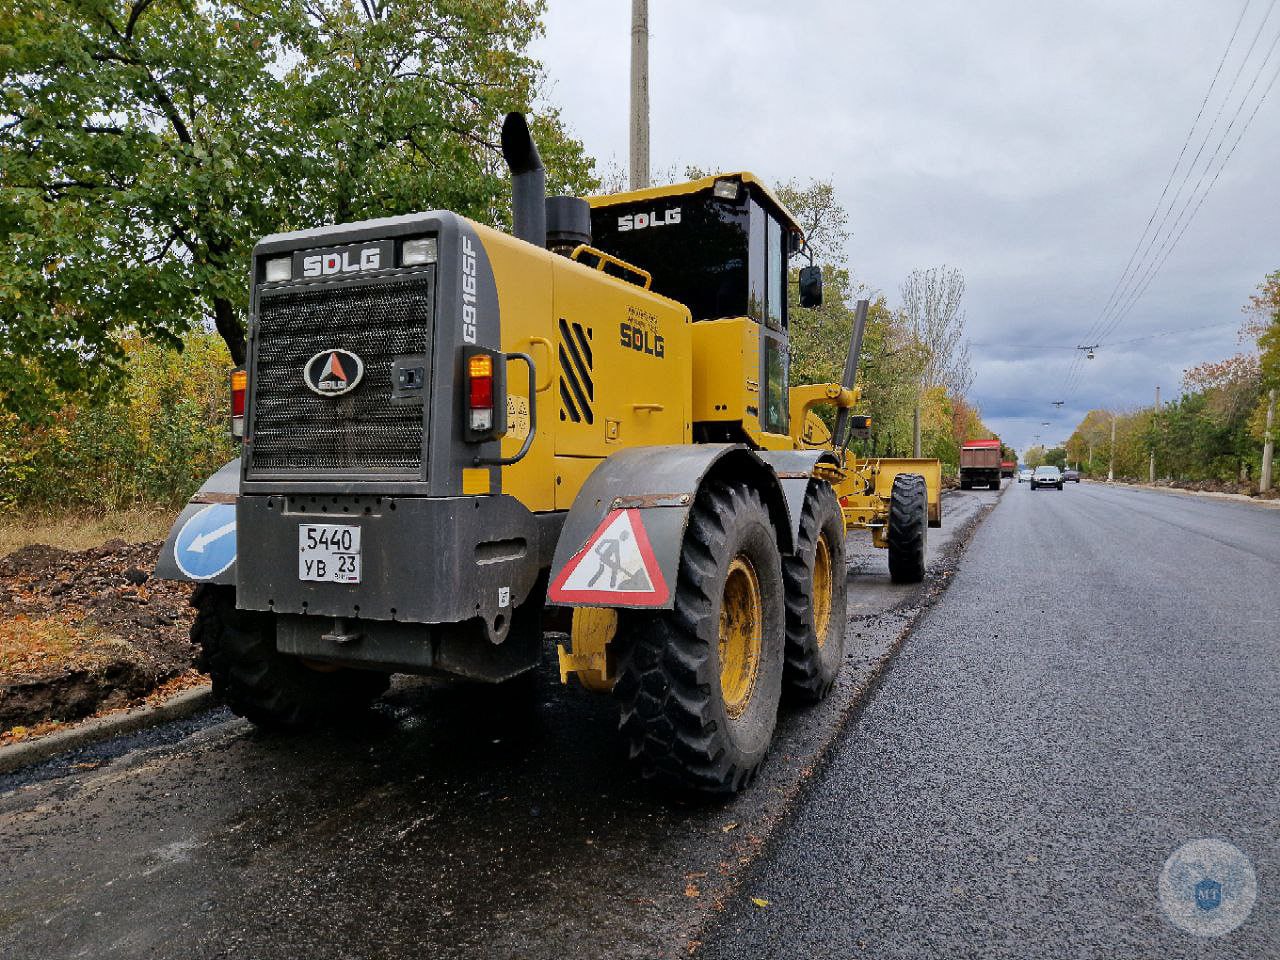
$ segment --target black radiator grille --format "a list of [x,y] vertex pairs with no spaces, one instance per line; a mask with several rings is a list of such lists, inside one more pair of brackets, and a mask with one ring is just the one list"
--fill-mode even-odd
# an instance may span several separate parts
[[[429,353],[432,293],[430,278],[419,276],[408,280],[356,285],[336,282],[262,298],[259,307],[254,374],[252,378],[254,401],[250,475],[380,474],[416,478],[421,474],[424,421],[421,404],[392,405],[392,362],[398,356]],[[365,364],[361,382],[350,394],[325,398],[309,390],[302,373],[309,360],[322,350],[340,348],[357,354]],[[429,397],[430,384],[425,385],[421,395]]]

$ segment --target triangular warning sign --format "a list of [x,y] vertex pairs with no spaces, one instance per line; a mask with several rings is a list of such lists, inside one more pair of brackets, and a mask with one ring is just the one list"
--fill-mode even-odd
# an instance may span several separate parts
[[669,598],[669,589],[658,566],[638,509],[618,509],[608,514],[586,543],[565,565],[550,587],[548,597],[554,602],[628,606],[662,606]]

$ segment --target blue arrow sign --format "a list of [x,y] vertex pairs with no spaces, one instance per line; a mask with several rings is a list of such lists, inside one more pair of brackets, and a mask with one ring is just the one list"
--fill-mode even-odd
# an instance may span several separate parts
[[234,563],[237,554],[236,537],[236,510],[233,504],[213,504],[190,517],[180,530],[174,542],[174,558],[179,569],[192,579],[207,580],[218,576]]

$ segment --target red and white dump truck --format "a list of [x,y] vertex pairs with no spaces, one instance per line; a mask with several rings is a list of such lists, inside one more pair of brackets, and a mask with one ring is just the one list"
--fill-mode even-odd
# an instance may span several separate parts
[[968,441],[962,444],[960,451],[959,475],[961,489],[971,489],[976,486],[988,486],[993,489],[998,489],[1000,485],[1002,460],[1001,453],[1001,444],[998,438]]

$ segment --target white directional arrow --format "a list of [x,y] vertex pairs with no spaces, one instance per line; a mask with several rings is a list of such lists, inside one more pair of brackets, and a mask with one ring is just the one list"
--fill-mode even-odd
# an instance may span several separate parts
[[190,552],[202,553],[209,544],[234,532],[237,524],[234,520],[206,534],[197,535],[187,548]]

